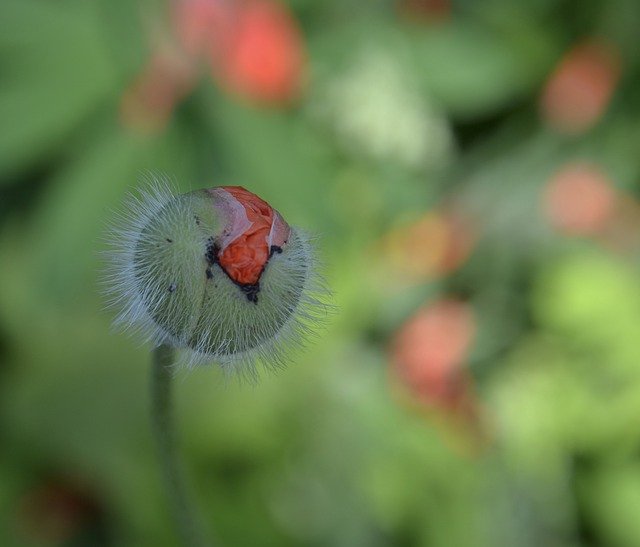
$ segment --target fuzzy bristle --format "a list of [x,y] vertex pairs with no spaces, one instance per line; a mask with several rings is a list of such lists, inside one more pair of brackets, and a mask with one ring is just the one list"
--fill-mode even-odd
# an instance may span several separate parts
[[258,362],[270,369],[284,366],[290,349],[302,346],[333,311],[328,299],[329,292],[319,273],[319,265],[310,238],[302,231],[292,227],[289,240],[278,253],[273,253],[263,270],[259,282],[250,293],[227,275],[218,263],[212,262],[211,242],[219,240],[225,227],[224,213],[207,192],[199,191],[183,194],[174,193],[166,179],[157,179],[136,196],[130,196],[125,211],[117,216],[107,235],[109,250],[105,253],[106,265],[103,281],[109,306],[118,310],[113,325],[156,345],[164,343],[183,349],[181,364],[187,367],[215,363],[228,372],[255,381]]

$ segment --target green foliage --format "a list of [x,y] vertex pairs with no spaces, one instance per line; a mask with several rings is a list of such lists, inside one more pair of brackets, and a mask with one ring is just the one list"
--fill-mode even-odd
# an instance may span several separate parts
[[[129,191],[142,187],[149,173],[167,173],[181,192],[219,185],[242,185],[271,203],[290,223],[316,234],[339,313],[289,368],[263,378],[255,388],[226,382],[216,367],[202,367],[178,378],[176,404],[189,470],[206,519],[226,545],[396,546],[640,545],[640,284],[638,280],[640,143],[638,7],[633,0],[594,1],[376,2],[291,0],[288,5],[299,22],[307,58],[301,96],[275,106],[234,96],[205,58],[185,67],[170,54],[176,46],[166,2],[117,0],[1,0],[0,5],[0,534],[0,545],[177,545],[150,437],[147,388],[148,348],[112,331],[98,285],[105,229]],[[470,417],[447,398],[428,397],[397,375],[398,333],[417,310],[447,297],[462,301],[474,313],[472,341],[454,371],[442,391],[452,399],[462,384],[476,414]],[[559,113],[571,112],[604,91],[605,103],[584,128],[568,132],[551,116],[549,81],[578,45],[599,40],[616,52],[610,66],[581,65]],[[149,97],[154,123],[142,124],[126,107],[156,53],[165,64],[151,91],[175,93],[166,104]],[[415,340],[415,354],[441,360],[461,345],[446,324],[426,349]],[[561,172],[575,164],[591,175],[562,194]]]

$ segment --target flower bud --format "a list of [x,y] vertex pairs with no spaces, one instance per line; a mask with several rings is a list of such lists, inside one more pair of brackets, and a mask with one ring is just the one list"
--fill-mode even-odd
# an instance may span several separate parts
[[300,342],[302,334],[327,313],[308,236],[289,226],[278,212],[257,196],[237,185],[199,190],[177,196],[165,188],[156,188],[132,202],[129,213],[123,217],[123,226],[113,230],[110,274],[106,280],[114,301],[123,309],[115,322],[140,329],[156,343],[166,343],[188,350],[190,364],[215,360],[222,366],[253,373],[256,360],[272,366],[282,363],[286,346]]

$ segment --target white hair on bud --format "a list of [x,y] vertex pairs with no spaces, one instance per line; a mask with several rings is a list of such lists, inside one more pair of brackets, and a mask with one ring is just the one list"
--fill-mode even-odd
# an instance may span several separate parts
[[270,257],[261,275],[257,302],[252,302],[216,263],[206,262],[207,243],[219,236],[215,216],[210,223],[200,222],[198,212],[205,194],[194,193],[178,195],[165,177],[154,177],[138,195],[130,195],[124,212],[117,215],[107,235],[109,249],[105,254],[107,264],[103,282],[109,306],[118,310],[113,324],[121,330],[141,336],[144,341],[158,345],[163,343],[183,349],[182,364],[189,367],[215,362],[226,372],[254,381],[257,377],[257,362],[270,369],[281,367],[286,363],[288,350],[301,347],[334,310],[328,302],[329,291],[319,272],[319,265],[310,236],[294,227],[287,243]]
[[143,342],[158,345],[169,341],[169,337],[152,320],[142,297],[142,290],[136,277],[134,267],[134,257],[137,244],[144,229],[152,218],[156,217],[165,206],[170,203],[175,194],[168,178],[149,174],[144,177],[145,185],[136,193],[129,193],[123,211],[114,213],[112,221],[106,233],[107,250],[103,254],[106,263],[105,272],[101,280],[107,300],[107,308],[117,309],[117,314],[113,322],[116,329],[142,337]]

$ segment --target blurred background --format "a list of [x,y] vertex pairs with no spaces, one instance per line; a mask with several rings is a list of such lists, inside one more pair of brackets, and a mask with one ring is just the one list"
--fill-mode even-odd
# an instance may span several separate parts
[[266,199],[290,222],[317,234],[338,311],[320,337],[278,374],[264,374],[257,387],[225,382],[215,366],[180,375],[175,396],[185,456],[205,518],[226,546],[640,546],[640,91],[640,5],[634,0],[374,0],[138,0],[1,0],[0,11],[0,543],[4,546],[172,546],[178,541],[170,519],[149,428],[148,347],[113,331],[97,285],[105,225],[147,173],[167,173],[181,189],[240,184]]

